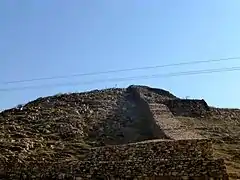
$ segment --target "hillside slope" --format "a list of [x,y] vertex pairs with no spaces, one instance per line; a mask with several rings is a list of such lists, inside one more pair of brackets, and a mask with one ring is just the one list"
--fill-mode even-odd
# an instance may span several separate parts
[[[131,86],[126,89],[117,88],[113,89],[97,90],[88,92],[80,93],[65,94],[42,98],[37,99],[22,106],[4,111],[0,113],[0,145],[1,151],[0,162],[1,173],[6,169],[13,169],[20,164],[27,166],[32,163],[41,162],[49,163],[54,162],[66,162],[76,160],[81,160],[87,148],[96,147],[115,144],[124,144],[137,142],[152,139],[182,139],[201,138],[205,137],[213,139],[214,143],[214,153],[216,157],[221,157],[225,159],[230,177],[234,179],[240,178],[240,110],[234,109],[221,109],[209,107],[204,100],[185,100],[178,98],[169,92],[161,89],[152,88],[144,86]],[[139,99],[138,94],[140,94],[144,102]]]

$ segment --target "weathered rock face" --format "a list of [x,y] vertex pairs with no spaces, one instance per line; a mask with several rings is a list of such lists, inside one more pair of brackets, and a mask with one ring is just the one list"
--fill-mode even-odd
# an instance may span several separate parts
[[190,108],[199,109],[199,104],[205,107],[199,111],[208,111],[208,106],[201,101],[183,101],[166,91],[140,86],[131,86],[126,89],[110,89],[85,93],[66,94],[38,99],[21,107],[4,111],[0,115],[0,138],[1,142],[0,175],[5,179],[72,179],[76,178],[91,179],[101,178],[106,179],[113,178],[131,179],[158,178],[184,178],[188,177],[195,178],[215,178],[228,179],[223,160],[214,160],[212,156],[212,146],[210,141],[205,139],[193,130],[186,127],[174,115],[193,115],[192,111],[185,109]]

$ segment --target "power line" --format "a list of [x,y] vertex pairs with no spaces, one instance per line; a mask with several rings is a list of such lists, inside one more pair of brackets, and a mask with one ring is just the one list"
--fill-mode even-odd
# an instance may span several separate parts
[[223,68],[213,69],[206,69],[195,71],[186,71],[173,73],[161,74],[146,75],[142,76],[137,76],[122,78],[117,78],[103,79],[90,81],[84,82],[79,82],[61,83],[48,85],[32,86],[18,87],[12,88],[0,89],[0,91],[12,91],[21,90],[32,89],[47,88],[63,86],[68,86],[83,85],[96,83],[111,82],[117,82],[134,80],[141,79],[147,79],[160,78],[164,78],[180,76],[196,75],[203,74],[208,74],[220,72],[225,72],[240,71],[240,66],[238,67]]
[[139,67],[135,68],[131,68],[115,70],[103,71],[86,73],[82,73],[69,75],[57,76],[45,77],[29,79],[18,80],[3,82],[0,84],[11,84],[29,82],[46,80],[61,79],[65,79],[73,77],[77,77],[94,75],[107,74],[112,73],[123,72],[141,70],[154,69],[158,68],[169,67],[179,66],[188,65],[198,64],[205,63],[217,62],[231,60],[240,60],[240,57],[230,57],[228,58],[215,59],[209,60],[195,61],[187,62],[183,62],[170,64],[151,66]]

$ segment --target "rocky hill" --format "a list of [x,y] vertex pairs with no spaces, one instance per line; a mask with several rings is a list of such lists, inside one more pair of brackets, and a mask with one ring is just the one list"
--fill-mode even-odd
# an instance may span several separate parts
[[142,141],[157,139],[174,140],[211,138],[214,144],[214,156],[217,158],[223,158],[227,166],[227,170],[230,178],[235,179],[240,178],[240,110],[236,109],[221,109],[208,106],[204,100],[197,100],[181,99],[167,91],[160,89],[152,88],[144,86],[131,86],[125,89],[116,88],[112,89],[97,90],[81,93],[62,94],[49,97],[40,98],[21,106],[11,109],[6,110],[0,113],[0,147],[1,151],[0,156],[0,175],[4,178],[10,178],[19,167],[28,168],[34,164],[42,167],[51,166],[57,162],[64,164],[75,161],[81,161],[85,156],[89,148],[98,147],[104,147],[108,145],[117,145],[135,143]]

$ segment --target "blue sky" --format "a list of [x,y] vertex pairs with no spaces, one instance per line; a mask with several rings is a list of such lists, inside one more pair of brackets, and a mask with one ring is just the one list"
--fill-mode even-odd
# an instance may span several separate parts
[[[199,1],[185,0],[152,0],[148,1],[140,0],[91,0],[50,0],[25,0],[21,1],[15,0],[0,0],[0,89],[10,89],[6,91],[0,91],[0,109],[10,108],[18,104],[25,103],[38,97],[52,95],[65,92],[75,92],[112,87],[125,87],[131,84],[142,84],[167,89],[179,97],[204,98],[211,106],[224,107],[233,107],[240,108],[240,98],[238,78],[240,72],[226,72],[213,74],[151,79],[138,79],[133,81],[115,82],[103,82],[88,84],[81,84],[81,82],[111,78],[147,75],[213,68],[240,66],[240,59],[214,63],[191,65],[136,71],[90,76],[73,77],[66,79],[58,79],[50,81],[39,81],[9,84],[3,83],[9,81],[85,73],[167,64],[201,60],[216,59],[240,56],[240,25],[239,21],[240,15],[240,0],[203,0]],[[60,86],[52,88],[45,88],[18,90],[13,91],[12,89],[18,87],[55,84],[69,82],[80,83],[73,86]]]

